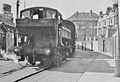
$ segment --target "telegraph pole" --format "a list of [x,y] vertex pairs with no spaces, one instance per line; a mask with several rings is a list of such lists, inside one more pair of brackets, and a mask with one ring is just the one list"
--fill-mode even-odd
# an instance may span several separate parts
[[115,57],[115,65],[116,63],[115,71],[115,75],[116,77],[120,77],[120,26],[119,28],[120,24],[119,26],[120,22],[119,24],[120,20],[120,15],[119,17],[120,12],[120,8],[119,4],[120,6],[120,1],[118,0],[116,6],[117,4],[117,23],[118,37],[118,43],[117,48],[118,46],[117,50],[118,52]]
[[19,10],[20,2],[21,1],[17,0],[16,7],[16,14],[17,12],[16,18],[20,17],[19,16]]

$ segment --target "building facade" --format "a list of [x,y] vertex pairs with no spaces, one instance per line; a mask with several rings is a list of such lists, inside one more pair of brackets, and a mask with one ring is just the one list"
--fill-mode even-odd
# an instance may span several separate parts
[[13,18],[9,16],[2,14],[0,14],[0,50],[4,50],[7,51],[9,47],[10,49],[11,47],[16,45],[15,42],[15,38],[16,28],[14,23],[13,22]]
[[89,12],[78,12],[78,11],[75,13],[70,17],[67,19],[69,20],[75,24],[76,28],[77,40],[76,39],[77,43],[81,44],[80,45],[80,48],[85,50],[89,49],[87,50],[93,50],[94,46],[93,44],[95,44],[92,42],[97,41],[97,27],[98,15],[96,13],[92,12],[92,10]]
[[117,9],[118,5],[117,4],[113,4],[113,7],[107,7],[107,9],[105,13],[100,12],[99,15],[98,25],[97,28],[98,26],[97,30],[97,34],[99,38],[98,41],[98,47],[99,45],[98,49],[99,51],[108,53],[112,56],[114,56],[116,53],[117,46],[116,45],[118,38],[117,40],[118,35],[117,37],[118,32],[117,34],[118,24],[117,16],[118,18],[117,11],[118,13]]

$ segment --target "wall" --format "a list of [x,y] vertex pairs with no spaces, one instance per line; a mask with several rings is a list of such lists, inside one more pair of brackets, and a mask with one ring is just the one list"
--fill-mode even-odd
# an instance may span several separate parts
[[12,48],[10,47],[14,46],[14,33],[8,32],[6,32],[6,50],[8,50],[8,48]]
[[93,49],[94,51],[98,51],[98,41],[93,41]]
[[88,51],[98,51],[98,41],[85,41],[81,42],[83,41],[80,41],[76,42],[76,45],[77,49]]
[[[117,47],[118,43],[117,39],[118,41],[117,37],[117,33],[115,33],[112,37],[108,38],[102,38],[98,40],[98,51],[108,53],[106,54],[110,54],[108,55],[113,57],[119,52],[117,51],[118,45]],[[104,42],[106,43],[103,43]]]

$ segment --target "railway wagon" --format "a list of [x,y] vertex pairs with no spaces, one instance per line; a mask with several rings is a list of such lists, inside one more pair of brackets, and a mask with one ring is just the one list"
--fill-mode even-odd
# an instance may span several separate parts
[[[21,10],[20,14],[20,18],[16,19],[16,26],[18,30],[18,44],[21,48],[22,47],[21,52],[24,56],[25,58],[26,56],[28,60],[31,64],[35,64],[36,62],[40,62],[40,65],[44,66],[53,65],[57,65],[61,64],[61,62],[69,56],[69,54],[73,52],[74,50],[73,45],[75,44],[73,38],[70,37],[73,37],[73,30],[70,30],[75,27],[71,25],[69,26],[67,22],[62,19],[62,14],[55,9],[46,7],[31,7],[33,8],[29,8],[22,10]],[[67,27],[68,26],[70,27]]]

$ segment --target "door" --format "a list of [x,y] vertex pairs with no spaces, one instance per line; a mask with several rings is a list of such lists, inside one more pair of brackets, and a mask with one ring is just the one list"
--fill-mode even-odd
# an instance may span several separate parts
[[4,34],[2,34],[2,50],[6,50],[6,35]]
[[103,52],[105,52],[105,40],[103,40]]

